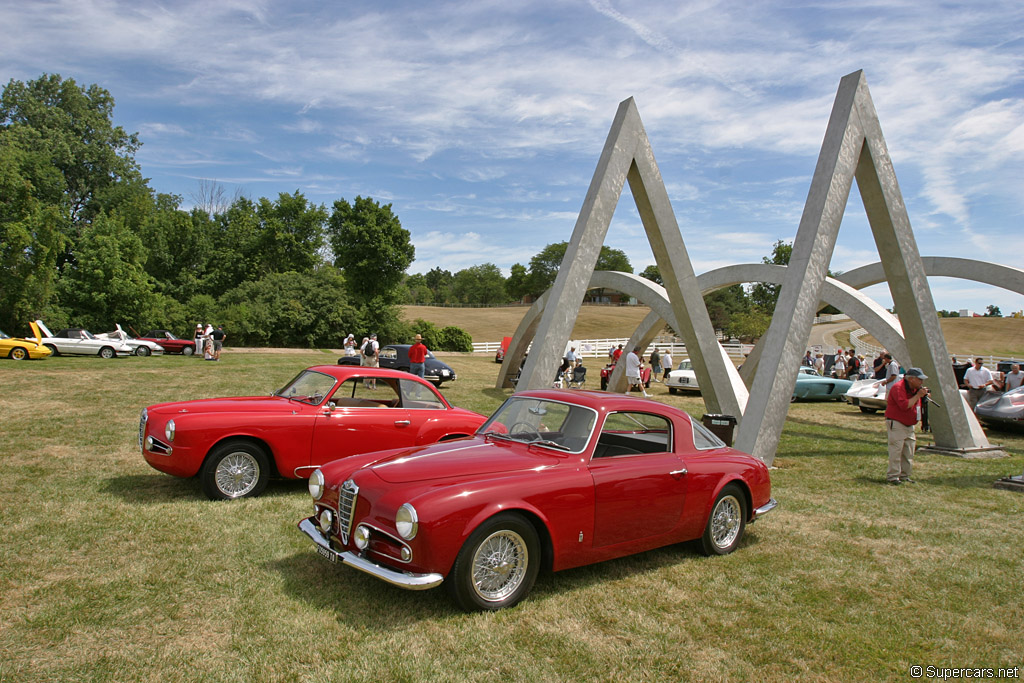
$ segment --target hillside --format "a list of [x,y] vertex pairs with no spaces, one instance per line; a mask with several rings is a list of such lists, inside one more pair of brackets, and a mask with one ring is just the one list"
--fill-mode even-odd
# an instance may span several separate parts
[[[456,325],[470,334],[474,342],[498,342],[505,336],[512,336],[529,307],[525,306],[490,308],[463,308],[412,306],[403,306],[403,317],[409,321],[420,318],[439,326]],[[647,306],[625,306],[590,305],[582,307],[572,334],[573,339],[595,339],[629,337],[650,310]]]
[[[945,318],[940,320],[948,349],[955,354],[974,354],[1024,358],[1024,319],[1004,318]],[[406,320],[421,318],[439,326],[454,325],[466,330],[476,342],[500,341],[503,336],[511,336],[527,311],[529,306],[490,308],[464,308],[403,306],[403,314]],[[583,306],[572,335],[573,339],[594,339],[628,337],[651,309],[645,306]]]

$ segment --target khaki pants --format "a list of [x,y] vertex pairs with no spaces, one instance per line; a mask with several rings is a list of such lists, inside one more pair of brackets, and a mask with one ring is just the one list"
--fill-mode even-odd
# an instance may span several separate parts
[[915,427],[905,425],[895,420],[886,419],[888,439],[888,464],[887,481],[904,480],[911,477],[912,461],[916,445]]

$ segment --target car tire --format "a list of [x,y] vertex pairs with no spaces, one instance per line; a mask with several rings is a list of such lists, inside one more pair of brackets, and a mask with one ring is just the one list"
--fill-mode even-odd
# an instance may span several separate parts
[[705,555],[724,555],[732,552],[741,542],[745,529],[747,515],[745,495],[736,484],[727,484],[719,494],[712,508],[701,540],[702,550]]
[[182,348],[182,355],[185,356],[192,356],[194,353],[194,348],[191,346],[187,346]]
[[672,387],[668,387],[669,394],[673,394],[673,395],[677,393],[677,391],[676,389]]
[[105,346],[100,349],[98,354],[101,358],[108,359],[114,358],[116,355],[115,350],[111,347]]
[[457,604],[466,611],[491,611],[512,607],[528,595],[538,575],[541,561],[540,544],[536,530],[522,515],[515,513],[502,513],[483,522],[469,537],[460,551],[445,584]]
[[135,355],[142,357],[149,356],[151,352],[149,348],[141,345],[136,348]]
[[28,351],[24,347],[16,346],[11,349],[8,357],[13,360],[26,360],[29,356]]
[[44,347],[50,350],[52,356],[58,356],[60,355],[57,349],[54,345],[50,344],[44,344]]
[[863,406],[859,406],[860,410],[862,413],[873,414],[878,412],[878,409],[874,408],[871,408]]
[[263,448],[250,442],[242,441],[230,441],[216,447],[207,458],[200,471],[201,484],[205,495],[212,500],[226,500],[245,497],[255,497],[261,494],[266,487],[269,477],[269,460]]

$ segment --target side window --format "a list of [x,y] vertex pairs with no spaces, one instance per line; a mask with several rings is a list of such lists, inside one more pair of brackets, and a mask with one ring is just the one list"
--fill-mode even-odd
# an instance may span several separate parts
[[620,412],[610,414],[606,417],[593,458],[613,457],[672,451],[672,434],[671,423],[667,418],[653,414],[636,412]]
[[337,408],[350,407],[380,408],[397,407],[400,403],[399,397],[396,385],[398,381],[392,378],[353,378],[343,383],[331,398]]
[[414,380],[399,380],[400,384],[402,399],[401,407],[409,409],[420,409],[441,410],[446,409],[444,405],[434,392],[429,388]]
[[697,421],[691,420],[693,431],[694,447],[699,450],[703,450],[726,447],[725,443],[709,430]]
[[397,357],[397,353],[395,349],[389,348],[384,348],[379,351],[379,357],[383,359],[394,359]]

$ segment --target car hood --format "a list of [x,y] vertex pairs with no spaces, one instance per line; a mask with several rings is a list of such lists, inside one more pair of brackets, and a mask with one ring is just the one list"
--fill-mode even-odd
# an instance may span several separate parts
[[479,477],[525,470],[534,470],[554,466],[562,459],[540,448],[500,441],[490,442],[479,436],[469,439],[446,442],[400,451],[375,462],[368,467],[384,481],[391,484],[402,484],[437,479]]
[[279,397],[265,396],[214,398],[165,403],[149,406],[147,410],[150,414],[163,413],[218,413],[241,412],[277,412],[293,409],[297,406],[309,406]]

